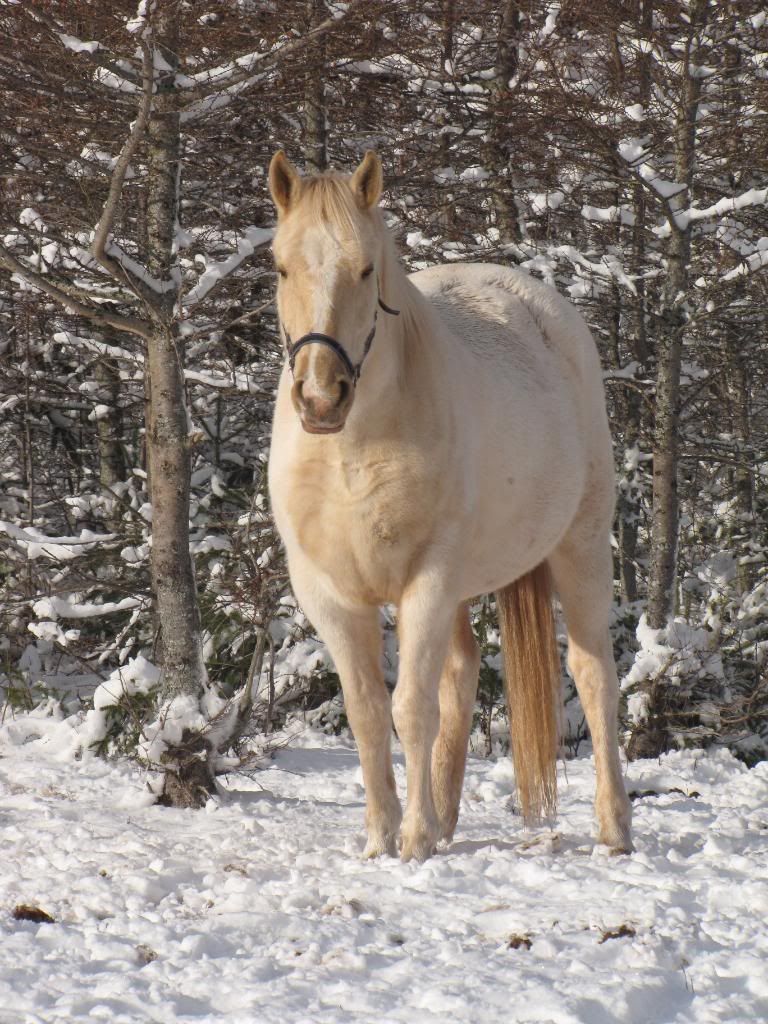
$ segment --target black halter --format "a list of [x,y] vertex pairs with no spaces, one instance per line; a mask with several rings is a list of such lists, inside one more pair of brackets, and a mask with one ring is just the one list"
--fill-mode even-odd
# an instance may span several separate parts
[[296,357],[301,349],[310,344],[322,344],[332,349],[339,359],[350,376],[354,387],[356,385],[361,373],[362,366],[370,350],[375,336],[378,311],[378,307],[388,314],[395,316],[399,315],[400,311],[387,306],[378,295],[372,326],[366,338],[362,357],[357,364],[353,363],[343,346],[334,338],[323,333],[313,332],[306,334],[293,343],[288,332],[283,327],[290,369],[293,375]]

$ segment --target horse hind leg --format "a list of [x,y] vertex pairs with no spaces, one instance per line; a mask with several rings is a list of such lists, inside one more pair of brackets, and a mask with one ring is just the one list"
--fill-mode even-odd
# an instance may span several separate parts
[[618,748],[618,709],[619,689],[609,630],[609,620],[612,595],[612,566],[607,531],[593,525],[584,529],[577,522],[548,560],[565,617],[568,634],[568,661],[592,738],[596,773],[596,792],[595,809],[599,830],[599,841],[617,852],[631,851],[631,808],[624,786]]
[[433,795],[442,839],[451,841],[458,820],[460,800],[464,777],[469,736],[471,728],[477,689],[480,660],[480,653],[470,622],[468,605],[462,604],[457,611],[448,650],[439,685],[440,727],[433,749],[431,770]]

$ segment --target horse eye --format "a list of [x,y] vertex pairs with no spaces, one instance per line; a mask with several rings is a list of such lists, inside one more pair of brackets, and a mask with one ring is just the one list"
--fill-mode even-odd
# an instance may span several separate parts
[[369,277],[373,271],[373,265],[370,265],[364,269],[361,274],[361,279],[365,279]]

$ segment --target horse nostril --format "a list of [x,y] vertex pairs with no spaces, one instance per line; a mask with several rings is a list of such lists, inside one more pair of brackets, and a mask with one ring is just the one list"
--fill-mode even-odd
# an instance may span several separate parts
[[340,378],[323,385],[310,376],[309,378],[295,378],[292,395],[295,406],[302,416],[317,423],[333,420],[340,414],[349,401],[352,385],[348,379]]

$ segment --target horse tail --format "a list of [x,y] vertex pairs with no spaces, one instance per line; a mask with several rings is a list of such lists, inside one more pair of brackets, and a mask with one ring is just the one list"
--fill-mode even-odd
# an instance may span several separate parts
[[496,593],[505,671],[505,685],[513,760],[518,797],[524,821],[528,825],[555,815],[557,801],[556,761],[559,745],[558,725],[560,717],[560,662],[555,633],[550,572],[543,562],[534,569]]

